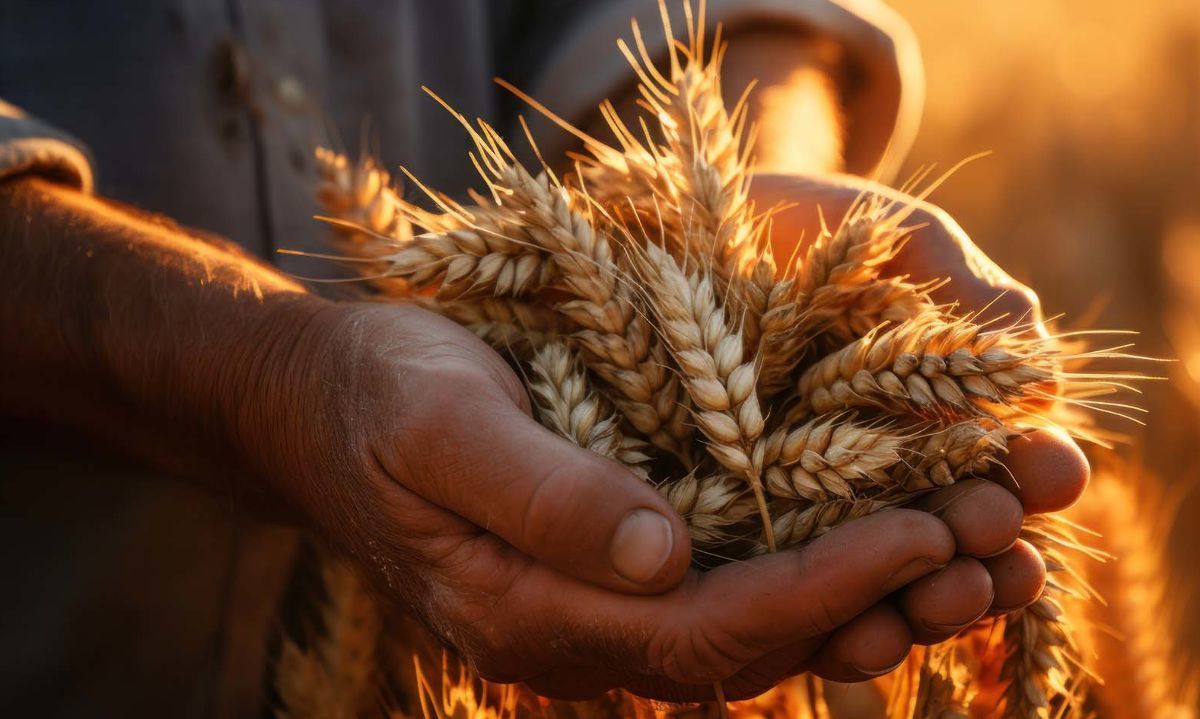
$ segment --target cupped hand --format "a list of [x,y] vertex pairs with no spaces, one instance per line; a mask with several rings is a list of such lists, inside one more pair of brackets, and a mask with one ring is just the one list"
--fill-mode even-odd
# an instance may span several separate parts
[[[1041,429],[1011,440],[1005,463],[994,470],[989,478],[968,480],[935,492],[915,505],[940,517],[953,531],[960,556],[944,568],[916,582],[897,597],[896,603],[912,627],[915,642],[931,643],[949,638],[984,614],[1010,611],[1036,600],[1045,582],[1045,567],[1036,551],[1018,537],[1024,515],[1061,510],[1077,500],[1088,482],[1089,466],[1081,450],[1064,432]],[[773,239],[775,256],[790,257],[797,242],[811,242],[820,231],[822,215],[833,227],[864,191],[897,200],[896,210],[914,209],[904,224],[917,227],[897,257],[884,268],[884,275],[908,276],[915,282],[949,279],[933,292],[936,302],[955,303],[962,312],[979,312],[981,321],[994,321],[996,326],[1033,324],[1034,331],[1045,334],[1038,297],[992,262],[943,210],[874,183],[853,177],[762,175],[755,178],[753,197],[761,207],[787,206],[774,216]]]
[[[729,698],[754,695],[802,669],[837,678],[863,678],[887,671],[907,654],[915,632],[906,617],[880,600],[949,564],[956,542],[947,523],[926,512],[901,510],[869,518],[830,533],[804,548],[699,572],[691,569],[687,527],[656,490],[621,466],[554,436],[531,418],[524,388],[506,364],[472,334],[445,319],[414,307],[333,304],[316,315],[272,375],[275,395],[257,399],[245,425],[254,429],[260,473],[330,540],[361,561],[386,596],[411,611],[460,652],[489,680],[524,681],[546,695],[576,698],[621,686],[654,699],[675,700],[713,697],[713,681],[724,681]],[[918,598],[910,614],[922,613]]]

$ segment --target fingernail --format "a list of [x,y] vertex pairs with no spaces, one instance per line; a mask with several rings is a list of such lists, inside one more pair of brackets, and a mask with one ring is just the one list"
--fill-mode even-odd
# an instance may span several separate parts
[[972,619],[964,623],[957,623],[945,624],[927,621],[923,618],[919,620],[922,626],[928,631],[940,634],[951,633],[956,633],[967,627],[973,625],[985,616],[988,612],[988,608],[985,608]]
[[638,509],[631,512],[622,520],[615,533],[610,548],[610,556],[614,570],[622,577],[632,582],[641,583],[654,579],[668,560],[673,548],[673,531],[670,523],[663,515],[648,509]]
[[904,657],[894,664],[884,668],[866,668],[853,663],[850,664],[856,671],[866,676],[873,677],[881,676],[889,673],[893,671],[903,664],[907,657]]
[[945,566],[946,564],[937,562],[929,558],[922,557],[915,559],[888,577],[884,584],[885,592],[891,592],[904,586],[921,577]]

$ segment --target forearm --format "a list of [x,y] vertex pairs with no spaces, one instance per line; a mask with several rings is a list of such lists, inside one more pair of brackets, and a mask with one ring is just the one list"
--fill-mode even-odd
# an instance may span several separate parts
[[0,335],[5,338],[0,356],[0,409],[10,412],[74,426],[99,436],[136,455],[178,473],[211,480],[240,465],[245,424],[255,421],[253,401],[268,394],[269,367],[322,305],[293,281],[239,254],[192,237],[162,221],[139,217],[77,192],[35,179],[0,184]]

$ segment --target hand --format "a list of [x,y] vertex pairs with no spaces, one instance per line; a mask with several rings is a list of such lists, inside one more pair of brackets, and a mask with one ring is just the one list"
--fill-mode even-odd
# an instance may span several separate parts
[[[806,669],[834,679],[860,679],[885,672],[907,655],[915,626],[926,615],[960,626],[976,619],[941,607],[954,595],[935,588],[913,597],[904,586],[952,562],[956,538],[944,522],[925,512],[899,510],[856,522],[803,548],[699,573],[689,568],[690,546],[685,525],[658,493],[623,467],[558,438],[532,420],[523,387],[502,360],[468,332],[442,318],[413,307],[340,305],[323,310],[272,369],[270,389],[247,401],[245,446],[254,448],[262,475],[327,537],[364,563],[386,595],[406,606],[474,663],[485,678],[503,682],[524,681],[547,696],[588,697],[618,685],[660,700],[712,698],[712,681],[722,680],[730,699],[760,693],[785,677]],[[903,613],[877,603],[895,591],[910,599]]]
[[[925,578],[910,587],[900,606],[911,611],[910,602],[925,601],[929,607],[942,606],[928,595],[951,583],[961,588],[953,602],[959,617],[969,613],[972,606],[979,614],[1011,611],[1034,601],[1045,584],[1045,567],[1034,549],[1016,537],[1024,514],[1057,511],[1075,503],[1088,483],[1089,466],[1080,449],[1064,432],[1042,429],[1011,441],[1005,464],[995,470],[989,480],[966,480],[923,499],[918,505],[942,518],[956,534],[960,557],[939,573]],[[873,183],[854,177],[759,175],[754,182],[754,198],[761,208],[788,202],[792,205],[775,216],[773,241],[776,256],[789,257],[798,238],[815,239],[820,228],[819,211],[834,225],[864,190],[901,200],[901,207],[916,203],[917,208],[905,224],[919,226],[899,255],[885,269],[886,275],[908,275],[916,282],[949,278],[949,282],[934,292],[936,302],[956,302],[963,311],[980,311],[982,319],[1005,325],[1035,323],[1035,331],[1046,334],[1037,295],[1005,273],[980,250],[944,211]],[[931,626],[914,627],[916,641],[931,644],[958,631],[935,620]]]

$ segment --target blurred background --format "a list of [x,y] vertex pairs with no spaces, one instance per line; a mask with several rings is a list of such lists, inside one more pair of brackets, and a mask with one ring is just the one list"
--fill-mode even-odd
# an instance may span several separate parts
[[893,0],[892,4],[912,25],[922,46],[928,83],[925,117],[903,178],[929,162],[944,168],[973,153],[990,149],[994,154],[967,167],[930,198],[956,218],[974,240],[1014,276],[1037,290],[1049,315],[1064,313],[1063,325],[1137,330],[1137,351],[1157,357],[1178,357],[1179,363],[1152,368],[1170,381],[1150,384],[1139,402],[1150,411],[1146,427],[1126,422],[1105,423],[1131,437],[1121,453],[1142,464],[1182,502],[1171,535],[1172,564],[1182,581],[1177,592],[1188,647],[1200,648],[1200,603],[1185,589],[1200,580],[1200,491],[1193,491],[1200,472],[1200,5],[1194,0],[1153,0],[1135,5],[1121,0],[1012,0],[1002,3],[952,3],[939,0]]

